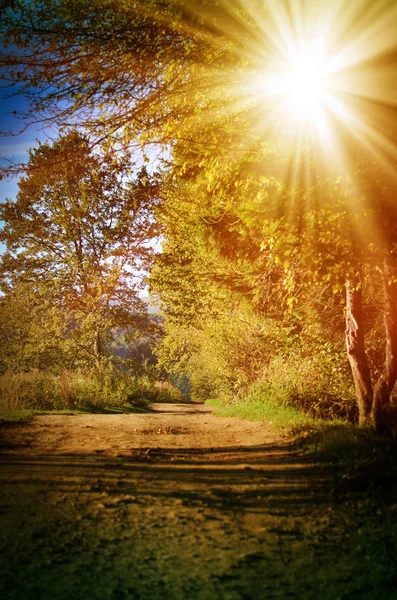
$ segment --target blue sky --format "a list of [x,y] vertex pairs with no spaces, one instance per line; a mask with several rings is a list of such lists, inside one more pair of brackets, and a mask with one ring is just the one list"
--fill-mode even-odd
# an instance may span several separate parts
[[[10,160],[16,163],[27,162],[28,158],[28,150],[37,144],[37,139],[42,139],[45,137],[43,131],[40,131],[38,126],[28,128],[25,132],[20,135],[5,137],[0,137],[0,163],[2,167],[5,163],[2,159]],[[13,111],[22,112],[26,107],[26,103],[24,97],[20,95],[12,97],[6,97],[10,95],[10,90],[0,88],[0,131],[18,133],[24,126],[24,121],[13,114]],[[11,179],[3,179],[0,183],[0,202],[4,202],[5,198],[15,199],[18,189],[18,176]],[[0,253],[4,250],[4,246],[0,245]]]
[[[45,137],[43,131],[40,131],[38,126],[28,128],[25,132],[20,135],[5,137],[0,137],[0,157],[18,163],[27,161],[28,157],[28,149],[37,145],[37,139],[42,139]],[[0,132],[7,132],[11,131],[16,134],[24,127],[24,121],[13,114],[13,111],[22,112],[26,107],[26,103],[24,97],[20,95],[12,97],[6,97],[10,95],[10,90],[0,88]],[[18,189],[17,182],[17,177],[12,179],[0,181],[0,201],[3,202],[6,197],[15,198]],[[4,165],[3,159],[0,165]]]

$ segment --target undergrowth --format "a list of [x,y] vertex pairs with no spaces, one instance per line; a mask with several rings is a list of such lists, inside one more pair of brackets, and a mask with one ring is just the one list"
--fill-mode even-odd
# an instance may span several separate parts
[[168,382],[154,380],[146,375],[140,375],[130,376],[121,372],[100,374],[64,371],[59,374],[43,371],[34,371],[18,373],[7,372],[0,376],[0,410],[4,413],[15,414],[19,411],[78,410],[96,412],[107,409],[134,408],[144,408],[149,402],[162,401],[176,402],[182,399],[180,392]]
[[205,404],[215,407],[215,415],[229,417],[237,417],[255,421],[264,421],[276,428],[280,428],[289,435],[298,452],[311,458],[320,463],[330,465],[338,470],[345,477],[352,478],[361,477],[365,475],[372,481],[374,477],[390,479],[390,473],[394,472],[397,480],[397,466],[395,458],[397,454],[397,437],[377,435],[372,429],[363,427],[343,420],[331,419],[312,418],[297,408],[288,405],[279,403],[276,398],[260,397],[257,392],[239,401],[226,403],[219,400],[208,400]]

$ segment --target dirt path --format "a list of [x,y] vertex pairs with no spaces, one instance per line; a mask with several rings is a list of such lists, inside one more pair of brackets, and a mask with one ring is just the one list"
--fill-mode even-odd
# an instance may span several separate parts
[[108,456],[135,456],[149,449],[154,452],[158,449],[176,450],[185,448],[211,452],[211,448],[241,448],[283,443],[283,438],[270,427],[262,423],[253,423],[236,419],[220,419],[212,415],[212,409],[203,405],[191,404],[153,404],[149,412],[140,414],[94,414],[48,415],[35,417],[26,427],[16,427],[9,439],[9,451],[25,452],[30,455],[48,453],[55,454],[74,453],[96,453]]
[[[378,596],[368,583],[368,563],[360,557],[369,551],[365,545],[357,551],[357,530],[340,511],[341,498],[336,494],[331,480],[325,473],[294,455],[287,439],[266,424],[214,417],[210,408],[199,405],[158,404],[145,414],[40,416],[26,424],[1,427],[0,480],[0,597],[9,600],[158,600],[248,600],[282,598],[313,599],[392,598],[397,596]],[[357,560],[346,560],[346,555],[357,556]]]

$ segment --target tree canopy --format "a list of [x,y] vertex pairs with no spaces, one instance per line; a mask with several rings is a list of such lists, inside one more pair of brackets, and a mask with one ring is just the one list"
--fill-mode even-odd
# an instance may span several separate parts
[[41,2],[16,2],[4,9],[0,26],[5,48],[1,52],[2,78],[11,85],[18,84],[18,93],[24,92],[29,102],[29,108],[24,118],[28,121],[50,123],[62,128],[78,123],[90,131],[97,141],[115,141],[127,147],[152,141],[166,145],[176,139],[180,124],[189,120],[192,115],[205,109],[216,77],[226,83],[226,77],[221,68],[225,62],[226,42],[222,43],[218,50],[212,42],[219,36],[215,22],[211,28],[208,21],[213,22],[213,9],[226,15],[217,2],[189,4],[175,0],[149,0],[145,3],[105,0],[71,2],[67,0],[45,0]]
[[[194,327],[202,348],[224,315],[244,315],[260,346],[264,331],[256,327],[258,317],[282,324],[283,332],[300,332],[302,354],[307,344],[332,344],[332,356],[339,355],[345,309],[347,354],[352,368],[361,422],[376,418],[379,405],[388,404],[397,376],[397,323],[395,317],[396,246],[395,173],[396,127],[395,100],[392,90],[396,75],[395,28],[397,16],[394,2],[386,0],[373,7],[364,0],[360,0],[342,17],[325,2],[278,2],[199,0],[149,0],[143,3],[126,0],[42,0],[27,2],[16,0],[3,7],[0,31],[5,42],[0,58],[3,80],[26,95],[29,105],[26,121],[52,124],[61,131],[77,126],[85,131],[87,144],[102,144],[112,178],[121,175],[116,157],[137,149],[150,161],[155,150],[163,156],[164,172],[162,192],[164,200],[156,220],[164,233],[163,250],[151,275],[151,286],[163,305],[170,329]],[[378,361],[372,379],[364,344],[364,326],[366,319],[376,328],[382,313],[385,321],[386,359]],[[4,260],[19,277],[28,264],[37,273],[48,268],[42,247],[38,255],[30,239],[29,251]],[[325,89],[316,89],[302,68],[326,52],[330,51]],[[334,36],[323,49],[318,38],[314,39],[308,57],[302,42],[320,28],[324,38],[331,29]],[[377,317],[362,306],[363,290],[379,296]],[[102,213],[91,227],[108,241]],[[31,176],[21,183],[21,198],[40,176]],[[40,229],[57,227],[57,214],[50,225],[40,213]],[[233,338],[226,326],[217,339],[220,345]],[[125,243],[120,231],[112,232],[116,237],[113,254]],[[293,77],[283,71],[285,59],[298,69]],[[96,183],[91,177],[83,194],[95,195]],[[99,284],[94,280],[85,284],[96,299]],[[58,280],[59,265],[44,278]],[[16,245],[28,242],[23,229]],[[88,243],[82,254],[99,251]],[[105,191],[106,202],[112,206],[111,193]],[[40,147],[30,160],[39,162]],[[236,362],[235,381],[242,375]],[[120,284],[123,298],[130,292]],[[313,99],[301,93],[312,89]],[[61,279],[68,282],[69,271]],[[13,228],[18,231],[16,215]]]
[[107,340],[116,329],[140,330],[146,323],[146,308],[138,294],[142,284],[142,277],[150,265],[152,251],[150,246],[161,232],[152,213],[159,200],[159,181],[142,169],[135,178],[129,176],[130,164],[125,157],[119,160],[115,156],[91,151],[87,138],[76,132],[71,132],[52,144],[46,142],[31,152],[26,174],[19,183],[19,191],[16,201],[8,200],[0,206],[0,218],[4,222],[0,238],[8,247],[1,260],[2,285],[4,294],[3,304],[13,303],[22,289],[31,290],[29,297],[34,306],[45,298],[51,304],[53,315],[40,309],[42,327],[49,327],[56,314],[63,316],[63,332],[69,340],[70,348],[98,361],[105,352]]

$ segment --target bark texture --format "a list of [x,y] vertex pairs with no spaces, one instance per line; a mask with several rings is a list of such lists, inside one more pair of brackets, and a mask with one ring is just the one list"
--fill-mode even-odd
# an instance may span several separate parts
[[373,395],[373,390],[370,372],[365,351],[364,338],[363,309],[362,311],[362,289],[359,280],[348,280],[346,283],[346,345],[348,358],[351,368],[356,391],[357,400],[359,411],[359,423],[364,425],[369,423],[370,419]]
[[396,276],[396,270],[394,266],[386,262],[383,267],[382,273],[384,296],[384,321],[386,344],[384,366],[379,378],[374,387],[374,392],[371,416],[375,427],[379,429],[379,422],[381,418],[382,409],[390,403],[390,397],[397,379],[397,283],[394,281]]
[[102,342],[101,338],[100,333],[101,332],[97,331],[94,340],[93,347],[93,351],[95,359],[96,366],[99,372],[101,370],[102,366]]

